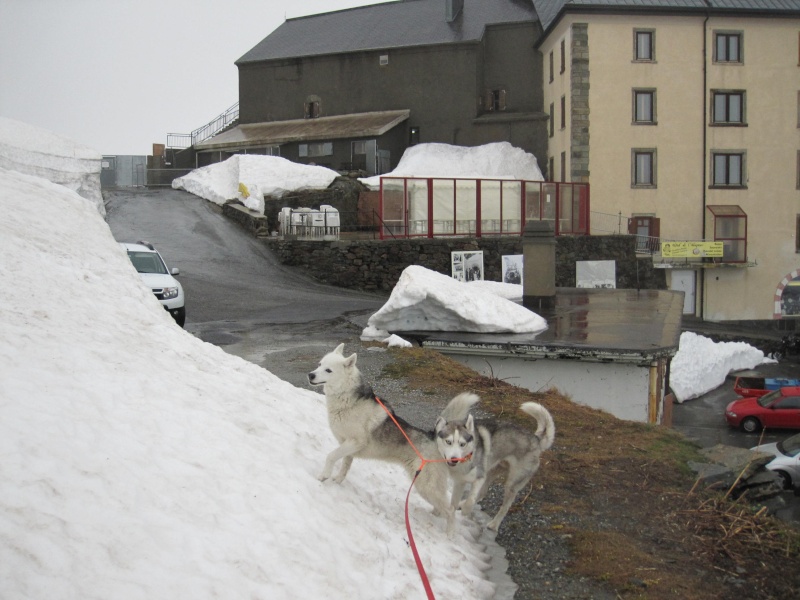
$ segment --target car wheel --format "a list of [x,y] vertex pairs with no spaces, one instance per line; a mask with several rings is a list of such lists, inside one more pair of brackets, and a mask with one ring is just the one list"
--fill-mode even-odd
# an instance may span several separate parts
[[747,417],[741,422],[741,427],[745,432],[752,433],[758,432],[761,428],[761,424],[757,418],[753,417]]
[[176,322],[180,327],[184,327],[186,318],[185,307],[181,307],[174,312],[174,318]]
[[788,490],[793,489],[791,477],[786,471],[778,470],[774,472],[781,477],[783,484],[783,489]]

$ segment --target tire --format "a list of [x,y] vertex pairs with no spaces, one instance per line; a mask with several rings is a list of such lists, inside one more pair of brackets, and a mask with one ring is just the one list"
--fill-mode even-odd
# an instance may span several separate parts
[[757,418],[753,417],[747,417],[741,422],[741,426],[742,430],[748,433],[755,433],[761,430],[761,423]]
[[181,307],[173,311],[172,311],[174,319],[179,326],[183,328],[185,324],[186,314],[185,307]]
[[788,490],[793,489],[791,477],[787,472],[781,470],[777,470],[774,472],[781,477],[783,484],[783,489]]

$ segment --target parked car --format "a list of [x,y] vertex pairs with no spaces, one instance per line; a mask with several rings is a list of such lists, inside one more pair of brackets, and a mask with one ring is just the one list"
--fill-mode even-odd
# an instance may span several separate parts
[[766,468],[780,475],[784,482],[785,489],[800,489],[800,434],[796,434],[778,443],[763,444],[750,449],[754,451],[776,456],[773,460],[765,466]]
[[738,374],[735,379],[733,388],[734,392],[743,397],[751,397],[762,396],[781,387],[792,386],[800,386],[800,379],[778,378],[767,378],[756,372],[752,371],[746,371]]
[[800,429],[800,385],[790,387],[783,387],[759,397],[751,397],[735,400],[728,404],[725,411],[725,417],[729,425],[735,427],[740,427],[746,432],[750,433],[759,431],[763,428],[779,428]]
[[179,326],[183,327],[185,323],[185,311],[184,294],[181,284],[174,278],[181,272],[176,268],[169,270],[163,258],[153,245],[147,242],[142,241],[135,243],[123,243],[119,244],[126,250],[132,263],[146,285],[150,287],[156,297],[175,320]]

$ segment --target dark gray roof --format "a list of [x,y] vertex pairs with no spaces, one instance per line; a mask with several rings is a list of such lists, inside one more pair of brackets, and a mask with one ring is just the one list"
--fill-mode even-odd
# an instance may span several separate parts
[[487,25],[538,20],[531,0],[464,0],[464,8],[454,22],[448,23],[445,18],[445,0],[403,0],[291,19],[287,20],[235,63],[240,64],[258,61],[396,48],[477,41],[481,39]]
[[660,11],[709,12],[714,15],[725,14],[763,14],[773,16],[800,16],[800,0],[602,0],[532,0],[544,30],[548,31],[563,11],[586,12],[651,12]]
[[293,142],[369,137],[378,137],[409,118],[410,109],[339,115],[309,119],[297,119],[246,124],[242,124],[222,132],[209,139],[195,145],[196,150],[229,149],[276,145]]

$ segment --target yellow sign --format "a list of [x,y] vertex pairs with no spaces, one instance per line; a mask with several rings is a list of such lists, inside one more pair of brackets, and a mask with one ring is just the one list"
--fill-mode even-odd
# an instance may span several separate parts
[[240,182],[238,188],[238,190],[244,198],[248,198],[250,194],[248,189],[246,185],[245,184]]
[[662,242],[661,247],[661,253],[663,258],[701,258],[705,257],[718,258],[723,257],[723,242],[683,241],[673,241],[671,242]]

